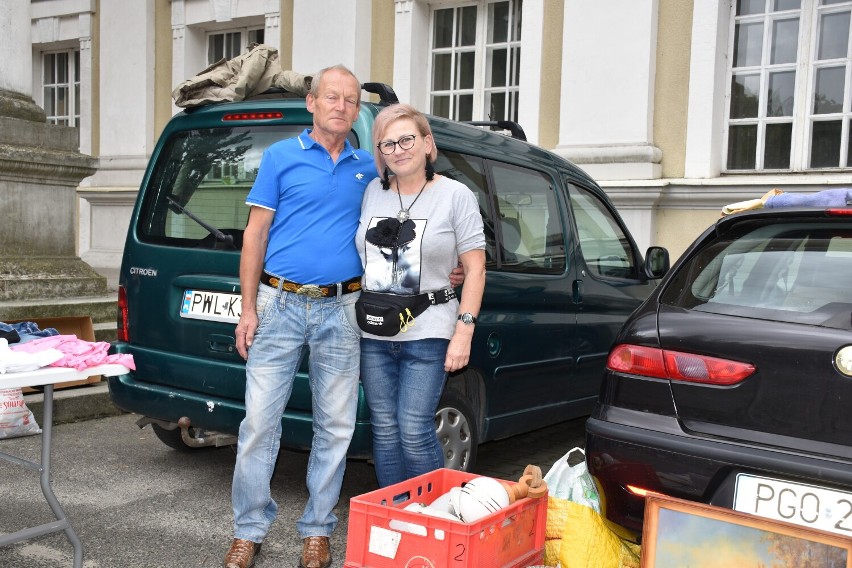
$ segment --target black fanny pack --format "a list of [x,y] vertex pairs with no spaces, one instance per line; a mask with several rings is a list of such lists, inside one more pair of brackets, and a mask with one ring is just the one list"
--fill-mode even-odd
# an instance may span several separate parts
[[414,323],[414,319],[426,311],[429,306],[446,303],[457,296],[452,287],[435,292],[424,293],[417,295],[403,295],[374,292],[363,290],[355,305],[358,325],[365,332],[375,335],[389,337],[408,330]]

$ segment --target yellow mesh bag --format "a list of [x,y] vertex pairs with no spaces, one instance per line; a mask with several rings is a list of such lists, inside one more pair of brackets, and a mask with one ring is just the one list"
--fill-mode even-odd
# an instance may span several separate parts
[[558,559],[562,568],[640,568],[640,545],[624,540],[611,530],[601,515],[589,507],[571,502],[567,502],[567,518],[563,530],[559,548]]

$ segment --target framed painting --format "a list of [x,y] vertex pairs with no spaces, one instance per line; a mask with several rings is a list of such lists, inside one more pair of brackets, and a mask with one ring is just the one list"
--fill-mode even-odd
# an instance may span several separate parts
[[649,492],[646,498],[641,559],[641,568],[663,568],[686,567],[695,568],[725,566],[750,566],[766,568],[798,568],[806,566],[818,566],[826,568],[852,568],[852,539],[823,531],[756,516],[724,508],[679,499]]

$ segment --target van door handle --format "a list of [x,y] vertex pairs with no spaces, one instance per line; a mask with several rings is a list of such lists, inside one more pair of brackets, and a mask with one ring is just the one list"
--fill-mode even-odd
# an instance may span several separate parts
[[227,335],[212,334],[208,336],[208,348],[212,351],[231,353],[235,352],[235,338]]
[[583,281],[578,279],[577,279],[572,282],[572,291],[573,301],[575,304],[579,304],[582,302],[583,288]]

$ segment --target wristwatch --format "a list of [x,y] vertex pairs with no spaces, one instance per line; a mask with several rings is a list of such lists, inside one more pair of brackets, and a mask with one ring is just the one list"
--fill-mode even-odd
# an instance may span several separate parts
[[475,324],[478,319],[471,314],[472,313],[466,312],[458,315],[457,319],[465,324],[470,325]]

